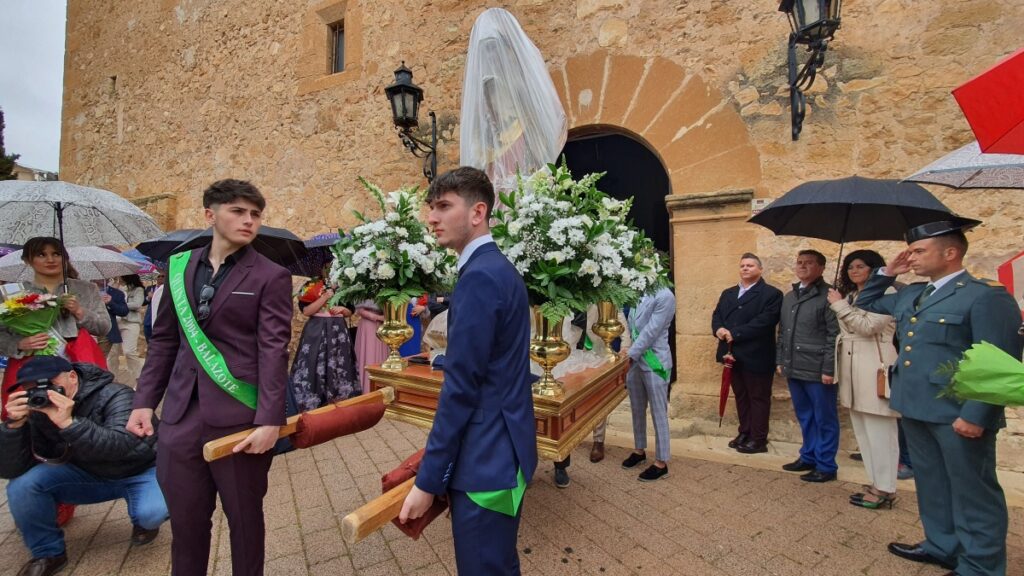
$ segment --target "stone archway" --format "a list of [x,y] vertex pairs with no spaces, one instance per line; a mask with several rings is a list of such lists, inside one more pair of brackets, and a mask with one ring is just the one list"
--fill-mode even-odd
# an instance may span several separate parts
[[669,176],[670,194],[665,200],[672,232],[671,240],[677,300],[676,333],[678,379],[682,394],[672,394],[673,416],[698,423],[698,427],[710,429],[711,416],[716,413],[720,367],[714,363],[715,342],[710,333],[710,315],[721,289],[735,282],[735,266],[739,253],[756,248],[755,228],[744,223],[750,214],[750,202],[761,181],[760,155],[751,141],[746,124],[732,101],[699,72],[689,71],[668,58],[610,54],[605,49],[573,57],[549,69],[567,114],[571,130],[592,125],[610,126],[636,135],[658,156]]

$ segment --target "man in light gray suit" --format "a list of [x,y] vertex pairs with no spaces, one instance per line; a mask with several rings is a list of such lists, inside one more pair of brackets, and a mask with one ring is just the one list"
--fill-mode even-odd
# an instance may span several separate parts
[[670,455],[668,417],[668,387],[672,364],[669,342],[669,327],[674,317],[676,302],[673,293],[666,287],[653,294],[644,296],[635,309],[630,311],[627,321],[634,341],[628,352],[632,364],[627,375],[627,387],[631,404],[635,451],[622,463],[623,468],[632,468],[646,461],[646,412],[649,403],[655,427],[656,441],[656,461],[639,475],[639,481],[653,481],[668,476],[667,462]]

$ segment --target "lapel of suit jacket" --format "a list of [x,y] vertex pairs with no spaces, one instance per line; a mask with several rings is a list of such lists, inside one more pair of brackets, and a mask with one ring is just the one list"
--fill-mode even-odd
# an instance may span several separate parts
[[[235,264],[228,275],[218,288],[211,303],[211,311],[210,315],[204,323],[206,326],[214,318],[226,302],[232,291],[234,291],[249,273],[255,263],[257,255],[255,249],[249,246]],[[255,304],[256,300],[254,296],[251,301]]]
[[[940,288],[936,290],[927,298],[922,302],[920,307],[914,313],[920,313],[937,303],[953,295],[961,287],[965,285],[967,280],[973,278],[969,273],[965,272],[949,281]],[[921,289],[922,294],[927,285],[926,283]],[[921,295],[919,293],[915,300]]]
[[[752,286],[740,297],[733,300],[737,308],[739,304],[743,304],[752,299],[757,298],[763,288],[764,283],[763,279],[759,279],[757,283]],[[735,287],[738,294],[739,287]]]

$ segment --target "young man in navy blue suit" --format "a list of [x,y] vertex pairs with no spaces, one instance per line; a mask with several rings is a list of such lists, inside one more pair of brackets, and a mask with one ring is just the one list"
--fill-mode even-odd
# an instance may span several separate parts
[[484,171],[462,166],[439,176],[431,185],[427,198],[430,208],[428,221],[441,245],[459,252],[459,279],[451,296],[448,320],[449,332],[444,379],[439,402],[415,484],[398,515],[401,522],[423,516],[436,497],[448,493],[458,573],[469,575],[520,574],[516,544],[523,495],[538,463],[528,350],[530,334],[529,305],[524,281],[512,264],[503,256],[491,238],[488,225],[494,202],[494,190]]

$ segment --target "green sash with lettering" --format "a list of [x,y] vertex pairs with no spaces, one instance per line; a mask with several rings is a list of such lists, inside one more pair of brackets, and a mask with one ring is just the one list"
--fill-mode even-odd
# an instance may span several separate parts
[[187,251],[170,257],[168,280],[174,309],[187,341],[196,358],[210,379],[225,392],[241,403],[252,409],[257,409],[257,390],[256,386],[238,379],[231,374],[222,354],[214,346],[200,327],[190,306],[185,285],[185,271],[191,252]]

